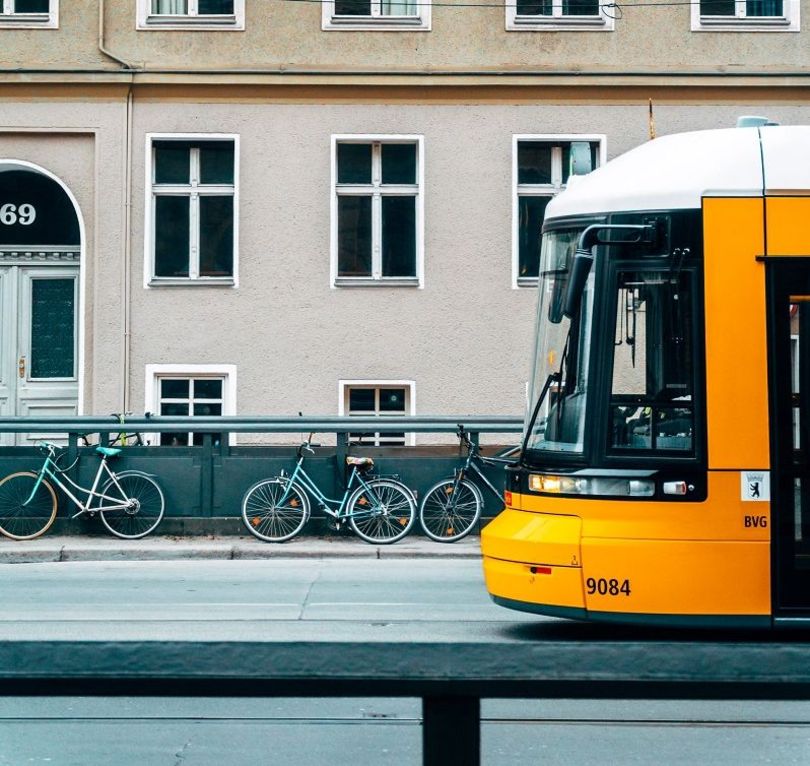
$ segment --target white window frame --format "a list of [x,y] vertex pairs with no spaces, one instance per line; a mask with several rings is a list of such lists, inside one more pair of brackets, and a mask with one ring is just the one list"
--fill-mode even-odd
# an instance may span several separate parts
[[431,17],[432,3],[428,0],[416,0],[419,12],[415,15],[383,15],[381,9],[382,3],[378,0],[371,0],[371,15],[355,16],[337,16],[334,11],[335,7],[334,0],[323,0],[321,4],[322,8],[322,30],[327,31],[431,31]]
[[552,0],[552,15],[528,14],[518,14],[516,0],[505,0],[505,10],[506,18],[505,25],[506,31],[581,31],[610,32],[614,30],[615,22],[615,17],[607,13],[601,2],[599,8],[599,14],[591,16],[563,15],[563,0]]
[[59,0],[49,0],[49,11],[45,13],[17,13],[13,12],[14,0],[0,0],[0,28],[35,29],[59,29]]
[[[416,394],[415,381],[411,380],[371,379],[340,379],[338,383],[338,416],[347,416],[349,389],[354,388],[365,388],[372,389],[400,387],[406,389],[407,400],[406,405],[406,415],[414,416],[416,412]],[[405,446],[413,446],[417,443],[415,433],[405,431]],[[367,446],[376,446],[370,444]]]
[[188,0],[188,13],[179,15],[151,14],[151,0],[138,0],[136,30],[196,30],[219,31],[243,31],[245,27],[245,0],[234,0],[234,13],[230,15],[197,15],[198,0]]
[[[145,411],[158,415],[160,399],[160,381],[164,378],[223,378],[222,416],[236,416],[237,366],[232,364],[146,364],[145,369],[145,386],[144,407]],[[149,442],[156,445],[160,444],[160,433],[145,435]],[[237,442],[237,434],[232,432],[229,435],[229,444],[233,447]]]
[[[331,138],[330,269],[330,284],[332,288],[351,286],[398,286],[424,288],[424,139],[423,135],[333,134]],[[381,186],[381,164],[377,159],[382,153],[372,148],[372,183],[339,187],[346,193],[364,193],[372,195],[372,275],[368,277],[338,277],[338,218],[337,147],[338,143],[369,143],[381,145],[385,143],[416,144],[416,190],[410,185],[391,185]],[[397,194],[398,192],[416,196],[415,227],[415,277],[382,277],[381,233],[382,229],[381,198],[386,194]]]
[[566,187],[562,182],[563,175],[562,162],[562,150],[560,146],[552,150],[552,184],[518,184],[518,147],[520,142],[532,142],[558,144],[576,142],[599,142],[599,167],[605,164],[607,155],[606,150],[606,142],[607,138],[605,134],[513,134],[512,139],[512,288],[537,287],[538,277],[520,277],[519,270],[519,197],[528,195],[552,198]]
[[696,0],[691,5],[691,31],[720,32],[800,32],[800,0],[783,0],[783,15],[776,17],[746,17],[746,0],[735,0],[736,16],[705,16],[700,14],[700,3]]
[[[168,285],[218,285],[238,287],[239,219],[239,191],[240,143],[238,134],[200,133],[148,133],[146,137],[145,158],[144,256],[144,288]],[[155,277],[155,238],[154,234],[155,214],[154,202],[155,188],[153,183],[154,173],[154,160],[153,145],[155,141],[201,142],[232,141],[234,145],[233,218],[233,274],[229,277],[199,277],[199,248],[194,249],[199,236],[198,220],[191,211],[190,216],[190,236],[189,277]],[[216,187],[206,187],[210,192]]]

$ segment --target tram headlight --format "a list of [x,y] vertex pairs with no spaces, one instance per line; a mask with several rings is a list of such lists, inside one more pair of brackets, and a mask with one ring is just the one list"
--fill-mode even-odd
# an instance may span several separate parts
[[655,492],[655,484],[653,480],[641,479],[632,479],[624,477],[565,476],[541,474],[529,474],[529,487],[531,491],[552,494],[568,494],[588,496],[637,497],[652,497]]

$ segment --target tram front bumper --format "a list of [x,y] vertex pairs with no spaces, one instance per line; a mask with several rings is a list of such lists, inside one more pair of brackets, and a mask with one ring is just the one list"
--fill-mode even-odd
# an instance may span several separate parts
[[580,517],[530,512],[507,509],[482,530],[481,542],[485,580],[489,592],[495,601],[509,607],[537,613],[576,617],[585,617],[585,600],[582,581],[581,556],[581,541],[582,523]]

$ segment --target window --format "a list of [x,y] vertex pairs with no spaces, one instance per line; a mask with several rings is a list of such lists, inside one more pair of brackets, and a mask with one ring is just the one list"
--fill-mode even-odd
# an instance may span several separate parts
[[235,284],[237,187],[238,165],[238,141],[236,137],[183,137],[150,135],[147,140],[149,177],[148,182],[146,256],[146,284],[210,283]]
[[541,230],[546,208],[552,197],[564,189],[573,168],[578,173],[595,168],[604,162],[605,136],[514,136],[513,141],[513,174],[515,191],[513,198],[513,286],[536,286],[539,267]]
[[422,137],[349,137],[333,137],[332,262],[332,285],[375,284],[422,286],[422,244],[423,198]]
[[[146,411],[162,416],[212,417],[235,414],[236,367],[232,365],[213,366],[209,365],[147,365],[146,376]],[[166,446],[202,446],[204,433],[200,432],[172,432],[152,435],[151,443]],[[221,442],[222,434],[215,433],[212,440],[215,446]]]
[[138,29],[189,29],[200,28],[208,30],[218,30],[231,31],[244,29],[244,0],[138,0]]
[[696,31],[800,31],[799,16],[799,0],[701,0],[691,6],[691,30]]
[[58,0],[0,0],[0,27],[31,28],[58,28]]
[[598,0],[506,0],[506,31],[547,31],[581,29],[596,31],[612,31],[614,27],[614,15],[603,11],[603,3]]
[[390,31],[394,30],[419,31],[429,31],[431,22],[431,6],[429,0],[323,0],[322,5],[322,30],[337,30]]
[[[414,415],[415,411],[414,385],[412,381],[339,381],[340,397],[339,414],[362,417]],[[368,432],[353,432],[348,435],[352,443],[370,446],[414,445],[414,435],[403,432],[392,433]]]

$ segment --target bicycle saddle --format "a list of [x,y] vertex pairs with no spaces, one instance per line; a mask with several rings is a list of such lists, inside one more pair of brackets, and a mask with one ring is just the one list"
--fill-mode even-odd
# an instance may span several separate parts
[[95,450],[97,453],[106,457],[114,457],[119,454],[122,450],[119,448],[112,448],[100,446],[97,446]]
[[346,464],[350,466],[355,466],[360,469],[364,469],[371,468],[374,464],[373,458],[368,457],[358,457],[350,456],[346,458]]

